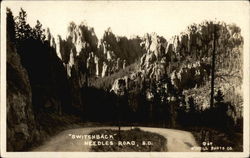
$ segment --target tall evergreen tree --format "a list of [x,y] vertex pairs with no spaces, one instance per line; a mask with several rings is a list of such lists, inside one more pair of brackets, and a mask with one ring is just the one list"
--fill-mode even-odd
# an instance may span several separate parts
[[38,40],[44,41],[45,40],[44,29],[42,29],[42,25],[38,19],[37,22],[33,30],[33,37]]
[[7,10],[7,17],[6,21],[7,25],[7,39],[11,41],[12,42],[16,41],[15,40],[15,25],[14,18],[12,12],[8,7]]
[[30,26],[27,22],[27,15],[26,11],[24,11],[21,7],[21,9],[19,13],[19,17],[18,15],[16,19],[16,24],[15,28],[16,32],[16,38],[18,41],[22,41],[31,37],[32,36],[31,31],[32,33],[32,28]]

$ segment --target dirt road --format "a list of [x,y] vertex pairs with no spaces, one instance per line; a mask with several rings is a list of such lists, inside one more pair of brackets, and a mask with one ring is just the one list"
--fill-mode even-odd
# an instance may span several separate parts
[[[85,139],[85,137],[82,137],[79,139],[74,138],[72,135],[86,135],[95,130],[102,129],[119,129],[116,127],[90,127],[86,128],[82,128],[66,130],[53,137],[48,141],[41,146],[33,150],[34,151],[79,151],[86,152],[90,151],[90,146],[83,143],[90,140],[89,139]],[[177,151],[186,152],[191,151],[192,153],[191,147],[196,146],[198,146],[193,136],[190,132],[178,130],[170,129],[156,128],[142,127],[138,127],[142,130],[157,133],[163,136],[167,139],[167,148],[168,152],[179,152]],[[130,127],[123,127],[120,129],[124,130],[128,130],[132,128]]]

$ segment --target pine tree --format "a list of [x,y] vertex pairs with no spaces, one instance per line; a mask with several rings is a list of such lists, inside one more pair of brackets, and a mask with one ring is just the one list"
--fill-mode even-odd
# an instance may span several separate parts
[[192,113],[196,112],[196,108],[197,108],[195,104],[194,98],[193,97],[189,97],[188,99],[189,111],[191,113]]
[[217,94],[214,98],[218,103],[220,103],[224,101],[224,96],[221,90],[219,90],[218,89]]
[[37,24],[35,26],[33,30],[33,35],[34,39],[40,40],[43,41],[45,40],[44,29],[42,29],[42,25],[39,20],[37,20]]
[[15,25],[14,18],[12,12],[8,7],[6,12],[7,14],[6,24],[7,22],[7,39],[11,41],[12,42],[16,41],[15,40]]
[[16,24],[15,28],[16,32],[16,38],[18,41],[22,41],[27,39],[31,37],[32,36],[31,31],[32,33],[32,28],[30,26],[27,22],[27,15],[26,11],[24,11],[21,7],[21,12],[20,10],[19,15],[16,19]]

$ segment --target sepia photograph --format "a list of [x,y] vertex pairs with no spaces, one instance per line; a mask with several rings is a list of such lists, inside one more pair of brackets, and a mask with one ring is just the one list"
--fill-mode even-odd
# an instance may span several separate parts
[[249,41],[249,9],[249,1],[65,1],[1,1],[1,84],[1,157],[185,157],[249,157]]

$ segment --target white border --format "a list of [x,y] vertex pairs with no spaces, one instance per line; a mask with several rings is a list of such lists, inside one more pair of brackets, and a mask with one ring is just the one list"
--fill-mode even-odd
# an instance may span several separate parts
[[1,3],[1,51],[0,58],[1,60],[0,65],[1,63],[0,80],[1,84],[0,85],[1,90],[0,93],[0,103],[1,108],[0,112],[1,120],[1,128],[0,126],[1,131],[0,132],[1,136],[0,141],[1,139],[1,145],[0,156],[5,156],[6,150],[6,110],[6,38],[6,8],[5,3]]

